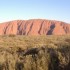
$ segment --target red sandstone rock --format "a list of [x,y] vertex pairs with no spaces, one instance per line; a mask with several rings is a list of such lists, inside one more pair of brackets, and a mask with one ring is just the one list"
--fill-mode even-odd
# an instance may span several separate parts
[[17,35],[63,35],[70,34],[70,24],[65,23],[63,22],[57,21],[47,20],[37,19],[34,19],[30,20],[17,20],[3,23],[0,24],[0,35],[8,35],[12,34]]

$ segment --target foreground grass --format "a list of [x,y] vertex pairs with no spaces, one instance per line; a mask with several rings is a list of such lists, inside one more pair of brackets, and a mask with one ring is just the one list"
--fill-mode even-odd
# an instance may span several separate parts
[[[63,36],[51,36],[53,35],[47,36],[18,36],[10,35],[8,36],[0,36],[0,70],[70,70],[70,37],[69,35]],[[34,49],[35,52],[31,51]],[[36,47],[36,51],[35,49]]]

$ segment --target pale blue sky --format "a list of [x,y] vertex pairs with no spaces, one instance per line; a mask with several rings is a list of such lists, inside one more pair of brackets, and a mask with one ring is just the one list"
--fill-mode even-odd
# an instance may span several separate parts
[[43,19],[57,20],[64,21],[70,23],[70,0],[0,0],[0,22],[3,22],[12,20],[23,19],[21,20],[30,19],[40,19],[38,18]]

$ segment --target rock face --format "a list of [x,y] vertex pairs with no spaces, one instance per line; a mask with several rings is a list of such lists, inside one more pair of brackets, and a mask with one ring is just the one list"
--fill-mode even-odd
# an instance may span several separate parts
[[50,20],[38,19],[33,19],[31,20],[17,20],[3,23],[0,24],[0,35],[12,35],[10,34],[17,35],[63,35],[70,34],[70,24],[65,23],[63,22]]

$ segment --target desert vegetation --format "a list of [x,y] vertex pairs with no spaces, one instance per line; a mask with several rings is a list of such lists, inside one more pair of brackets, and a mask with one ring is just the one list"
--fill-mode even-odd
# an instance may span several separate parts
[[5,35],[7,36],[3,35],[5,36],[0,36],[0,70],[70,70],[70,37],[69,35],[61,36],[51,36],[53,35],[45,36],[46,35],[40,36],[11,36],[11,35],[9,36]]

